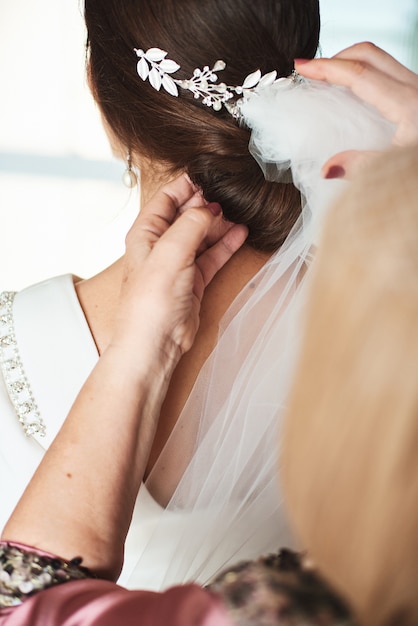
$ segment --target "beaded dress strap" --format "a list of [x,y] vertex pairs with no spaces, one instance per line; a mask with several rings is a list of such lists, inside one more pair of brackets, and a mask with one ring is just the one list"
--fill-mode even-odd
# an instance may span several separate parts
[[0,296],[0,364],[8,394],[13,405],[19,421],[24,431],[27,436],[37,434],[43,437],[46,433],[46,428],[39,411],[21,360],[15,334],[13,315],[13,305],[15,292],[2,292]]

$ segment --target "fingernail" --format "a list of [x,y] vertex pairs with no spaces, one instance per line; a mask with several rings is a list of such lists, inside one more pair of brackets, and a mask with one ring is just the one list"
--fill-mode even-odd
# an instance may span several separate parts
[[305,64],[311,61],[313,59],[296,58],[298,59],[294,59],[294,63],[296,66],[296,64],[300,65]]
[[342,166],[336,165],[330,167],[323,177],[326,179],[333,179],[344,178],[346,173],[345,169]]
[[222,209],[220,204],[215,202],[212,202],[207,204],[207,208],[211,211],[214,216],[217,216],[221,214],[222,213]]

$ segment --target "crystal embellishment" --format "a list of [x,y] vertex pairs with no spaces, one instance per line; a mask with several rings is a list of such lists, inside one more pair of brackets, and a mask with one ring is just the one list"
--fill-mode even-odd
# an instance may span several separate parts
[[[278,79],[276,70],[263,75],[259,69],[253,72],[246,77],[242,85],[236,86],[227,85],[222,82],[218,83],[218,77],[216,72],[226,69],[226,63],[222,60],[218,60],[211,69],[207,65],[202,69],[196,68],[191,77],[185,80],[175,79],[171,75],[181,69],[179,64],[172,60],[167,58],[167,52],[158,48],[153,47],[145,51],[141,49],[133,49],[139,59],[137,63],[137,73],[144,82],[148,80],[152,87],[158,91],[162,88],[172,96],[179,97],[178,88],[190,91],[196,99],[201,99],[203,104],[211,108],[215,111],[220,111],[223,105],[234,118],[240,118],[240,108],[243,101],[251,95],[283,79]],[[239,100],[229,102],[238,96]]]
[[18,349],[15,333],[12,311],[15,292],[2,292],[0,296],[0,366],[8,393],[19,421],[24,431],[27,436],[36,435],[45,436],[46,428],[41,416],[25,373]]

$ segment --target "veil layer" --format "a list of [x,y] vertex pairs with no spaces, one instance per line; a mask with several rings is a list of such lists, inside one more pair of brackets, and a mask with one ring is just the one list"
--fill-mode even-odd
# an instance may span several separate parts
[[163,485],[171,473],[180,477],[172,495],[161,512],[128,582],[133,585],[138,583],[137,574],[156,570],[155,556],[163,549],[170,566],[160,572],[160,588],[192,579],[205,584],[226,565],[294,544],[288,524],[277,478],[280,450],[280,431],[287,400],[287,394],[298,348],[309,268],[326,209],[347,183],[321,179],[320,168],[331,155],[346,149],[381,149],[389,146],[395,129],[373,109],[365,105],[345,89],[308,81],[285,80],[274,84],[248,99],[242,107],[244,121],[252,130],[250,148],[268,177],[281,180],[290,173],[302,196],[302,212],[284,244],[241,292],[222,319],[217,346],[203,367],[177,423],[146,484],[149,492],[154,493]]

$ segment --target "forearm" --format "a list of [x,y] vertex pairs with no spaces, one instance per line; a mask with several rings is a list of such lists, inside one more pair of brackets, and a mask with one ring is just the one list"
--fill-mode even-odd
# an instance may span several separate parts
[[3,531],[2,539],[28,544],[68,559],[81,555],[85,566],[103,576],[114,578],[118,575],[123,559],[123,545],[129,525],[137,493],[144,473],[160,412],[172,372],[181,355],[190,348],[198,328],[200,305],[205,287],[245,240],[248,231],[243,227],[233,226],[222,220],[219,207],[181,209],[195,194],[186,178],[181,177],[162,188],[142,210],[127,237],[120,300],[113,323],[114,330],[110,343],[76,400],[70,413]]
[[141,355],[139,368],[132,367],[121,349],[111,347],[103,354],[74,404],[66,421],[24,494],[3,532],[3,538],[33,545],[68,558],[81,555],[86,566],[102,575],[115,578],[122,564],[124,542],[137,493],[142,480],[162,401],[164,397],[172,367],[156,355]]

